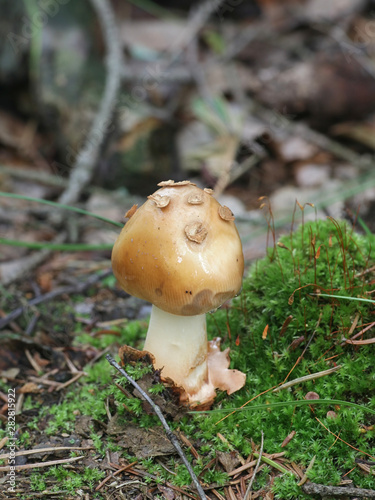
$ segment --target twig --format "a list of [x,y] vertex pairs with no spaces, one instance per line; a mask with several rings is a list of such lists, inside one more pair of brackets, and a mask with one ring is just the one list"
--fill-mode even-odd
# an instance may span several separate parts
[[262,430],[261,432],[261,444],[257,463],[256,464],[254,471],[244,496],[244,500],[248,500],[250,498],[252,485],[254,481],[255,477],[260,465],[260,463],[262,459],[264,440],[264,434]]
[[220,7],[224,0],[208,0],[197,4],[198,6],[192,8],[189,18],[186,30],[184,30],[181,38],[177,42],[177,50],[172,55],[170,64],[176,61],[182,53],[196,37],[201,29],[207,22],[210,16]]
[[[49,447],[37,449],[18,451],[14,453],[14,456],[22,456],[41,453],[52,453],[56,451],[60,451],[69,450],[69,451],[76,450],[89,450],[94,448],[92,447],[76,447],[72,446],[66,447],[62,446],[58,446],[56,447]],[[6,459],[10,458],[10,454],[9,453],[0,455],[0,459]]]
[[[44,372],[42,368],[33,357],[30,351],[26,347],[25,352],[26,356],[30,364],[33,368],[36,373]],[[26,333],[25,334],[26,336]]]
[[[171,67],[167,69],[169,70],[163,72],[163,81],[168,83],[171,82],[179,84],[190,84],[193,80],[193,76],[190,68],[182,64]],[[133,82],[144,81],[145,75],[145,67],[142,65],[138,65],[136,66],[129,61],[125,66],[121,68],[121,72],[122,80],[126,82]]]
[[285,389],[297,384],[322,377],[328,375],[341,369],[341,365],[338,365],[338,366],[319,372],[312,374],[307,375],[290,381],[280,386],[275,388],[272,392],[277,392],[281,390]]
[[257,461],[255,460],[254,460],[244,464],[230,472],[228,474],[229,477],[234,476],[236,476],[242,472],[246,470],[255,466]]
[[280,133],[291,134],[305,138],[306,140],[331,153],[337,157],[342,159],[359,167],[360,170],[369,170],[374,167],[374,161],[370,159],[367,155],[358,154],[351,149],[310,128],[306,125],[302,123],[294,123],[284,115],[279,116],[280,125],[275,124],[275,112],[265,107],[255,100],[250,100],[252,111],[255,115],[267,123],[277,127]]
[[375,326],[375,322],[373,322],[365,328],[360,331],[359,332],[348,339],[343,339],[343,342],[340,344],[343,345],[346,343],[350,344],[354,344],[354,339],[355,339],[362,335],[367,331],[374,327]]
[[76,285],[57,288],[54,290],[43,295],[38,296],[28,301],[26,305],[18,308],[14,310],[5,317],[0,320],[0,329],[4,328],[7,325],[12,321],[19,317],[27,308],[35,306],[41,303],[47,302],[63,294],[81,293],[89,287],[99,281],[105,278],[111,274],[113,270],[107,270],[102,273],[97,275],[93,275],[84,282]]
[[150,397],[127,373],[108,353],[106,356],[107,361],[123,375],[137,390],[150,405],[162,424],[166,432],[167,437],[172,443],[187,469],[198,492],[201,499],[206,500],[207,498],[200,483],[182,449],[177,438],[170,428],[165,418],[158,405],[156,405]]
[[328,486],[315,483],[308,483],[302,486],[303,491],[307,494],[314,495],[319,495],[323,497],[328,496],[360,497],[372,499],[373,497],[375,500],[375,490],[363,489],[362,488],[344,487]]
[[25,336],[31,336],[34,330],[40,316],[40,312],[36,312],[31,319],[28,324],[25,330]]
[[68,186],[68,181],[59,176],[42,171],[38,170],[34,170],[26,167],[25,168],[21,167],[16,168],[13,166],[0,165],[0,174],[4,174],[7,176],[24,179],[46,185],[58,187],[62,189]]
[[68,188],[61,195],[59,201],[64,204],[72,204],[77,201],[81,192],[91,180],[101,147],[108,131],[110,121],[116,102],[116,97],[120,86],[121,76],[122,57],[120,41],[116,25],[115,17],[110,4],[107,0],[90,0],[96,12],[102,28],[107,50],[107,57],[106,61],[107,71],[107,77],[104,92],[98,112],[93,122],[86,141],[77,158],[70,176]]
[[60,385],[55,389],[58,391],[59,391],[67,387],[78,380],[79,378],[83,376],[87,376],[87,373],[85,372],[78,372],[78,373],[71,378],[71,379],[64,383]]
[[370,58],[365,49],[362,45],[366,46],[366,44],[356,44],[349,38],[344,29],[339,26],[332,26],[330,22],[327,26],[323,25],[316,25],[312,27],[328,36],[338,44],[343,51],[347,60],[353,57],[356,62],[372,77],[375,78],[375,68],[371,58]]
[[34,463],[22,465],[10,466],[6,466],[0,467],[0,472],[7,472],[11,470],[15,467],[15,470],[18,471],[28,469],[39,468],[44,467],[61,464],[73,462],[79,460],[84,459],[84,456],[80,456],[78,457],[74,457],[66,459],[56,460],[46,462]]
[[138,462],[136,461],[133,462],[122,467],[115,472],[114,473],[110,473],[106,478],[99,483],[95,489],[95,491],[99,491],[109,480],[114,478],[117,475],[127,470],[133,466]]

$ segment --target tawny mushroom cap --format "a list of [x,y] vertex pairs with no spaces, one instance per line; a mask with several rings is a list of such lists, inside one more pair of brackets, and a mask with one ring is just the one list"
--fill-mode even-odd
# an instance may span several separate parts
[[241,241],[234,223],[234,217],[229,208],[220,205],[212,196],[212,191],[208,189],[202,190],[189,181],[178,182],[168,181],[158,184],[162,187],[151,195],[139,209],[132,208],[127,214],[130,218],[122,230],[114,246],[112,254],[112,264],[114,273],[124,290],[132,295],[148,301],[164,311],[181,316],[192,316],[206,313],[217,308],[226,301],[239,293],[241,287],[244,265]]

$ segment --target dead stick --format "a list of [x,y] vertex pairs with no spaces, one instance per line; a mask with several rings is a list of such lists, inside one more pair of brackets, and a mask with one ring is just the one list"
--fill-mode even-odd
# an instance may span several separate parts
[[255,477],[260,465],[260,463],[262,459],[264,440],[264,434],[262,430],[261,432],[261,446],[260,448],[258,460],[256,464],[255,469],[252,476],[249,484],[247,488],[246,492],[244,496],[244,500],[248,500],[250,496],[251,492],[252,485],[254,481]]
[[7,472],[11,470],[15,467],[16,472],[21,470],[37,468],[45,467],[55,465],[73,462],[79,460],[86,458],[84,456],[80,456],[78,457],[73,457],[68,459],[56,460],[45,462],[36,463],[21,465],[0,467],[0,472]]
[[[91,447],[65,447],[62,446],[58,447],[51,447],[36,449],[18,451],[14,453],[14,456],[23,456],[33,454],[42,453],[46,453],[58,451],[68,450],[72,451],[73,450],[89,450],[93,448]],[[10,454],[8,453],[9,454],[4,454],[0,455],[0,459],[6,459],[10,458]]]
[[96,274],[87,279],[88,280],[77,285],[62,287],[56,289],[43,295],[40,295],[31,300],[27,302],[27,304],[16,309],[0,320],[0,330],[12,321],[19,317],[27,308],[43,303],[47,302],[63,294],[71,294],[82,293],[85,289],[110,275],[112,272],[111,270],[107,270],[100,274],[96,275]]
[[323,497],[326,496],[347,496],[367,498],[371,499],[375,499],[375,490],[364,489],[360,488],[346,487],[342,487],[328,486],[315,483],[306,483],[302,488],[305,493],[310,494],[319,495]]
[[69,179],[69,184],[59,199],[60,203],[69,205],[75,203],[78,199],[82,191],[90,181],[96,165],[103,142],[109,130],[112,125],[111,120],[112,114],[116,104],[116,99],[120,84],[121,78],[122,56],[120,40],[117,29],[115,16],[110,3],[108,0],[91,0],[92,5],[95,10],[102,29],[107,51],[106,63],[107,69],[107,77],[104,92],[98,112],[93,122],[87,139],[78,156]]
[[201,499],[203,500],[207,500],[207,498],[200,483],[184,453],[177,438],[170,428],[165,418],[158,405],[156,405],[150,397],[127,373],[108,353],[106,356],[107,361],[125,377],[150,405],[162,424],[166,432],[166,434],[178,453],[187,469],[198,492]]

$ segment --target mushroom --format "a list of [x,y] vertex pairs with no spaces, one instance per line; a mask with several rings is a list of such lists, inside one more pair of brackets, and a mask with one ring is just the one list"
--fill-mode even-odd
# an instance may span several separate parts
[[[189,181],[164,181],[157,185],[161,187],[139,208],[133,207],[127,214],[129,219],[115,242],[112,253],[113,272],[123,289],[130,294],[153,303],[144,349],[154,355],[156,369],[162,369],[162,376],[173,380],[176,385],[184,388],[184,399],[193,404],[209,402],[216,395],[215,388],[226,390],[229,394],[241,388],[245,382],[245,375],[237,370],[229,370],[228,350],[221,353],[216,344],[210,348],[207,341],[206,320],[205,314],[218,308],[225,302],[238,294],[241,288],[244,264],[241,242],[229,208],[221,206],[213,197],[210,189],[201,189]],[[221,361],[214,361],[218,354]],[[208,360],[209,352],[212,359]]]

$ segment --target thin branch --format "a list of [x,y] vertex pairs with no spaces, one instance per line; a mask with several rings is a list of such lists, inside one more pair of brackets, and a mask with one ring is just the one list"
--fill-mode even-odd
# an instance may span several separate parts
[[46,185],[64,188],[68,186],[68,181],[62,177],[51,174],[43,171],[30,169],[29,167],[19,167],[15,168],[12,166],[0,165],[0,174],[2,174],[16,178],[24,179]]
[[207,498],[200,483],[184,453],[176,436],[172,431],[158,405],[156,405],[150,397],[127,373],[108,353],[106,356],[107,361],[125,377],[150,405],[162,424],[165,430],[167,436],[177,451],[187,469],[198,492],[201,499],[203,500],[207,500]]
[[120,85],[121,77],[122,55],[120,41],[116,25],[115,16],[108,0],[90,0],[96,12],[101,25],[107,49],[107,57],[106,61],[107,71],[107,77],[104,92],[98,112],[92,125],[86,141],[80,152],[74,165],[70,176],[68,188],[61,195],[59,201],[64,204],[72,204],[77,201],[81,192],[91,180],[99,155],[101,147],[108,131],[109,126],[116,102],[116,98]]
[[[249,101],[254,114],[268,124],[272,124],[279,132],[285,136],[291,134],[302,137],[313,144],[317,145],[320,148],[329,152],[335,156],[355,165],[362,171],[370,171],[374,166],[374,160],[368,157],[368,155],[362,155],[323,134],[316,131],[304,124],[291,121],[285,114],[275,115],[275,111],[268,109],[259,102],[251,99]],[[277,119],[275,124],[276,117]]]
[[306,483],[302,488],[305,493],[311,495],[319,495],[323,497],[329,496],[358,497],[366,498],[371,499],[375,499],[375,490],[364,489],[360,488],[348,487],[344,487],[328,486],[315,483]]
[[[67,447],[61,446],[57,446],[55,447],[50,447],[35,449],[18,451],[14,453],[14,456],[23,456],[35,454],[53,453],[57,451],[61,451],[70,450],[68,451],[77,450],[89,450],[94,448],[92,447],[79,447],[71,446]],[[10,457],[10,453],[5,453],[7,454],[2,454],[0,455],[0,459],[9,459]]]
[[66,459],[56,460],[45,462],[25,464],[26,465],[6,466],[0,467],[0,472],[7,472],[11,470],[14,470],[14,466],[16,472],[22,470],[38,468],[45,467],[62,464],[69,463],[79,460],[81,460],[85,458],[84,456],[80,456],[78,457],[74,457]]
[[246,492],[244,496],[244,500],[248,500],[250,498],[252,485],[255,479],[256,474],[259,468],[261,460],[262,460],[263,449],[264,441],[264,434],[262,430],[261,432],[261,445],[259,453],[258,460],[256,464],[255,469],[252,476],[249,484],[247,488]]
[[27,308],[35,306],[39,304],[47,302],[61,295],[66,294],[80,293],[84,292],[87,288],[110,275],[112,272],[112,270],[107,270],[102,273],[93,275],[84,282],[76,285],[68,286],[57,288],[43,295],[40,295],[34,298],[27,302],[27,304],[16,309],[0,320],[0,329],[4,328],[7,325],[12,321],[16,319],[23,314],[23,313]]
[[187,26],[181,37],[177,42],[177,50],[172,55],[170,63],[171,64],[177,60],[185,50],[197,36],[199,32],[205,25],[212,14],[219,9],[224,0],[207,0],[198,4],[193,7],[190,13]]

